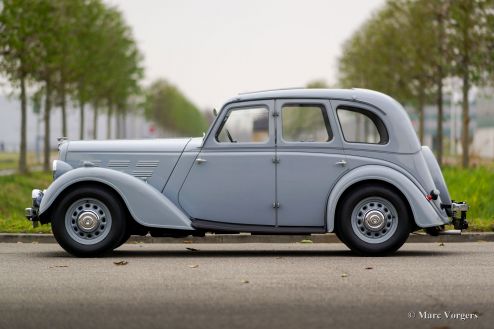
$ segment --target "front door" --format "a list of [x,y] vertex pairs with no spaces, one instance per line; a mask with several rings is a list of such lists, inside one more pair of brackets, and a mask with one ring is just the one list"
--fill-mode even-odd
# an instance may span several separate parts
[[328,100],[289,99],[285,100],[276,100],[275,109],[278,115],[276,119],[277,141],[277,202],[279,206],[277,216],[277,225],[281,227],[290,226],[321,227],[325,226],[327,200],[331,189],[337,180],[346,170],[346,160],[342,148],[342,143],[336,131],[335,117]]
[[270,100],[234,103],[226,106],[221,112],[218,119],[212,128],[179,194],[179,203],[192,218],[232,224],[258,225],[275,226],[276,210],[273,206],[275,201],[275,166],[273,162],[275,151],[274,119],[272,115],[274,108],[274,101]]

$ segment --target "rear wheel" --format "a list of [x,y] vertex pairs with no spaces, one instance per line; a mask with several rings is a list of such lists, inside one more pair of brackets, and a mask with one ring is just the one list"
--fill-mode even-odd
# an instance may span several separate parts
[[412,227],[411,224],[406,203],[402,199],[394,190],[382,185],[369,184],[360,187],[347,195],[340,207],[337,216],[337,227],[338,235],[342,241],[354,252],[364,255],[383,255],[393,253],[402,246],[408,237]]
[[54,211],[52,221],[52,228],[54,236],[60,245],[67,251],[76,256],[84,257],[97,256],[114,249],[125,238],[126,228],[126,219],[124,209],[122,203],[112,192],[100,187],[92,186],[84,186],[71,191],[60,200]]

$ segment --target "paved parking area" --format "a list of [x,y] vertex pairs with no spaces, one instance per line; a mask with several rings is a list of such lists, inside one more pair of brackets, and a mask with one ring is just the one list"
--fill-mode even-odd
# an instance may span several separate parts
[[408,243],[393,257],[355,257],[341,244],[126,244],[109,257],[86,259],[73,258],[55,244],[0,243],[0,328],[285,328],[492,328],[494,321],[494,242],[476,242],[472,243]]

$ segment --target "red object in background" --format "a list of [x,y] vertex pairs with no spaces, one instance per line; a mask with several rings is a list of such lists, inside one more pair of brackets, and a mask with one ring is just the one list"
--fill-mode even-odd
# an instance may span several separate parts
[[154,134],[156,130],[155,126],[154,125],[150,125],[149,128],[149,132],[150,134]]

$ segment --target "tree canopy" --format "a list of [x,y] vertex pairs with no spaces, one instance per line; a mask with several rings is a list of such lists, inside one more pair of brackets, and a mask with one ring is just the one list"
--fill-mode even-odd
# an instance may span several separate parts
[[424,107],[426,103],[434,102],[438,110],[437,131],[437,155],[440,164],[442,160],[443,83],[445,78],[456,77],[463,81],[463,123],[462,128],[463,165],[468,166],[469,139],[468,130],[469,116],[468,93],[473,83],[481,84],[487,81],[486,76],[492,76],[493,68],[494,0],[388,0],[383,7],[371,16],[345,43],[339,62],[340,84],[345,87],[361,87],[377,90],[391,95],[403,103],[415,108],[419,116],[419,137],[423,141],[424,129]]
[[181,92],[177,87],[164,80],[158,80],[151,84],[145,91],[145,111],[146,117],[156,122],[162,128],[173,132],[180,135],[197,135],[203,133],[207,128],[207,123],[205,118],[201,113]]

